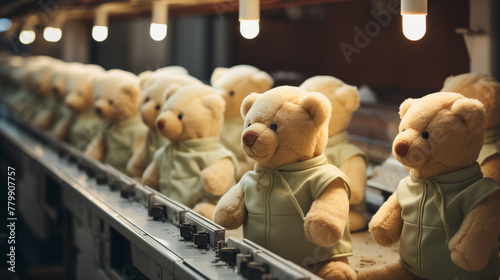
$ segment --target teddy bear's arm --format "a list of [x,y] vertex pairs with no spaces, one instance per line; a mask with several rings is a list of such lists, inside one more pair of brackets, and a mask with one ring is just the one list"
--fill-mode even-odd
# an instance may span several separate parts
[[159,171],[157,165],[155,161],[152,161],[148,166],[142,175],[142,177],[141,181],[143,185],[146,185],[156,190],[159,190]]
[[215,209],[213,218],[216,223],[228,229],[235,229],[241,226],[246,218],[247,212],[244,199],[244,191],[241,185],[238,183],[223,195],[219,201]]
[[305,218],[304,226],[306,237],[315,244],[324,247],[330,247],[336,244],[342,238],[346,225],[349,208],[348,194],[345,187],[343,179],[339,178],[332,182],[329,186],[325,188],[318,198],[313,202],[310,209]]
[[366,162],[362,156],[354,156],[341,165],[339,169],[345,173],[351,182],[351,193],[350,204],[357,204],[363,202],[366,185]]
[[209,193],[216,196],[222,196],[231,186],[231,184],[234,184],[235,172],[235,167],[233,161],[229,158],[224,158],[215,162],[211,165],[204,169],[201,173],[201,180],[203,188]]
[[397,193],[395,192],[389,197],[385,203],[381,206],[377,212],[372,218],[369,224],[369,229],[375,242],[382,246],[390,246],[398,241],[400,237],[403,225],[403,221],[401,215],[402,210],[397,200]]
[[64,118],[58,121],[52,130],[52,133],[57,137],[60,139],[67,139],[69,133],[72,117],[70,116],[65,116]]
[[491,255],[492,248],[498,245],[498,239],[500,232],[500,223],[497,221],[500,214],[500,191],[498,191],[489,196],[476,206],[465,218],[456,234],[451,239],[449,243],[449,248],[451,252],[451,258],[454,263],[466,270],[473,271],[478,271],[484,268],[487,264]]
[[146,167],[146,143],[147,142],[143,141],[138,149],[136,150],[135,151],[130,159],[127,164],[126,169],[129,174],[134,177],[141,177]]
[[53,110],[45,110],[35,115],[33,122],[36,126],[41,128],[43,129],[47,129],[51,127],[52,125],[54,115],[52,111]]
[[99,132],[89,144],[85,150],[85,154],[99,161],[102,161],[104,157],[106,150],[106,145],[103,137],[102,132]]
[[484,177],[488,177],[494,179],[499,185],[500,183],[500,154],[496,154],[487,158],[481,165],[481,169],[483,173]]

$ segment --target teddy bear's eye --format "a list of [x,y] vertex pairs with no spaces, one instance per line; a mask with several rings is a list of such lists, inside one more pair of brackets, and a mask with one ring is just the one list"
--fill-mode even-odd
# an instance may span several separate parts
[[277,124],[273,123],[270,125],[270,129],[274,131],[277,131],[278,127]]
[[150,99],[148,96],[144,101],[144,103],[147,103]]
[[230,96],[234,96],[235,92],[234,91],[230,91],[229,94]]
[[251,123],[249,123],[247,127],[250,127],[251,125]]
[[155,109],[158,111],[159,109],[160,111],[160,105],[156,105]]
[[427,131],[423,131],[425,132],[422,132],[421,136],[425,139],[428,139],[429,137],[429,133]]
[[109,100],[108,103],[109,101],[109,105],[113,105],[114,104],[113,100]]
[[407,129],[403,129],[402,132],[403,132]]
[[181,120],[182,120],[183,116],[183,114],[181,113],[178,114],[178,119]]

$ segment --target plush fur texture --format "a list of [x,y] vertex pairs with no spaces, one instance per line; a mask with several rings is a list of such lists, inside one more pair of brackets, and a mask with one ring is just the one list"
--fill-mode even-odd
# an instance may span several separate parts
[[211,77],[211,85],[218,90],[226,102],[226,106],[224,115],[225,121],[221,135],[221,142],[236,155],[239,161],[239,173],[237,177],[240,178],[245,172],[253,169],[254,161],[249,159],[241,150],[241,134],[243,131],[243,121],[240,114],[240,109],[243,99],[251,93],[262,93],[268,90],[272,87],[274,81],[270,75],[250,65],[238,65],[230,68],[219,67],[214,70]]
[[[114,167],[124,172],[126,164],[132,154],[144,140],[146,131],[146,127],[141,123],[127,124],[125,128],[119,123],[125,123],[139,116],[139,110],[138,106],[141,93],[139,86],[139,82],[138,77],[131,73],[124,71],[115,69],[109,70],[93,83],[94,99],[94,110],[99,117],[109,125],[97,135],[87,147],[85,153],[98,160],[103,161],[112,161],[117,158],[124,158],[125,162],[114,163]],[[122,127],[122,131],[127,130],[125,137],[130,137],[133,143],[129,143],[119,151],[114,150],[117,147],[109,147],[105,144],[117,130],[117,125]]]
[[[149,129],[152,134],[157,133],[156,119],[160,113],[161,109],[167,98],[168,94],[185,85],[192,84],[203,84],[199,80],[188,75],[186,70],[179,66],[172,66],[159,69],[154,72],[147,71],[142,73],[139,76],[142,95],[139,104],[139,109],[141,117],[144,123]],[[144,140],[144,142],[131,158],[127,164],[127,172],[139,181],[145,169],[151,163],[146,161],[146,151],[152,147],[147,145],[155,145]],[[152,148],[156,149],[159,148],[159,143]]]
[[[242,147],[246,154],[254,160],[259,168],[278,169],[284,165],[311,159],[322,154],[328,140],[328,124],[331,114],[331,106],[326,97],[319,93],[310,93],[296,87],[283,86],[272,89],[262,94],[252,93],[243,100],[241,107],[241,113],[245,120],[245,129],[242,136]],[[305,235],[309,241],[319,246],[331,246],[340,240],[345,229],[349,206],[348,196],[342,180],[337,179],[332,182],[319,196],[312,204],[305,218],[304,225]],[[241,185],[237,184],[224,195],[219,202],[214,214],[214,221],[229,229],[235,229],[243,224],[247,216],[244,191]],[[329,279],[355,279],[355,272],[347,263],[347,257],[342,257],[329,260],[306,267],[318,275]]]
[[[221,131],[224,119],[224,114],[225,104],[223,99],[218,95],[214,89],[208,86],[199,84],[194,84],[181,87],[174,91],[170,88],[165,91],[164,100],[167,100],[163,106],[162,111],[156,119],[156,123],[160,132],[172,145],[186,140],[203,139],[218,137]],[[236,170],[235,162],[229,158],[225,157],[216,161],[207,166],[199,166],[201,185],[205,192],[214,196],[220,196],[225,193],[234,182],[235,178]],[[161,172],[168,172],[157,165],[156,161],[152,161],[147,167],[142,176],[142,183],[159,190],[159,177]],[[194,206],[193,210],[212,220],[215,204],[208,202],[201,202]]]
[[[346,84],[342,81],[334,77],[328,76],[316,76],[305,80],[300,87],[308,91],[320,92],[328,98],[332,105],[332,116],[330,119],[328,127],[328,135],[330,138],[340,134],[345,133],[354,112],[360,106],[360,98],[357,88]],[[365,157],[362,153],[358,153],[343,162],[339,163],[329,162],[333,164],[339,164],[339,168],[348,176],[351,181],[351,194],[350,203],[354,205],[358,204],[362,205],[361,209],[351,208],[349,215],[350,231],[358,231],[367,227],[368,222],[367,218],[368,215],[364,206],[366,202],[365,198],[366,180],[366,172],[367,164]],[[334,156],[329,154],[325,151],[326,157]]]
[[[400,133],[395,138],[393,148],[393,155],[420,180],[432,180],[438,176],[461,170],[475,165],[483,139],[485,118],[484,107],[479,101],[466,98],[459,94],[447,92],[440,92],[425,96],[419,99],[408,99],[401,104],[400,109],[401,122],[399,128]],[[498,223],[498,214],[500,214],[500,192],[496,191],[481,202],[465,216],[458,230],[450,239],[445,250],[449,249],[451,261],[466,271],[477,271],[483,269],[487,264],[493,249],[497,246],[497,240],[500,233],[500,223]],[[403,225],[402,213],[409,210],[401,207],[397,197],[399,189],[384,203],[370,221],[369,228],[376,243],[382,246],[389,246],[399,241],[402,233]],[[394,262],[381,267],[366,270],[358,274],[358,279],[422,279],[409,271],[399,262]],[[447,271],[438,261],[435,265],[435,271]]]
[[52,63],[48,63],[34,71],[30,85],[31,85],[31,89],[35,94],[38,104],[33,120],[33,124],[43,129],[47,129],[51,128],[54,122],[54,117],[53,106],[56,101],[53,94],[53,86],[52,77],[64,68],[63,62],[55,59]]
[[67,137],[70,143],[80,150],[84,151],[89,143],[96,135],[101,127],[101,121],[94,110],[94,92],[93,83],[105,74],[105,70],[101,67],[97,65],[83,65],[82,67],[78,67],[71,72],[67,78],[66,85],[68,92],[64,100],[66,105],[73,113],[70,126],[67,132]]
[[[473,73],[467,73],[459,75],[448,77],[444,83],[443,89],[440,91],[447,91],[460,93],[466,97],[476,99],[482,102],[485,107],[486,117],[485,129],[488,130],[493,128],[500,129],[500,83],[490,76],[485,74]],[[496,153],[486,158],[481,164],[481,169],[485,177],[493,178],[496,182],[500,184],[500,153]]]

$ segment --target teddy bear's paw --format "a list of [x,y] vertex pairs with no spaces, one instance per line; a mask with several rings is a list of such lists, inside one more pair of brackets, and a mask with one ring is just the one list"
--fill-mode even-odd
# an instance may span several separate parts
[[203,189],[210,194],[216,196],[222,196],[227,190],[227,185],[228,185],[223,178],[214,172],[208,172],[202,171],[201,176],[201,181]]
[[459,246],[451,247],[450,245],[451,254],[451,258],[454,263],[464,269],[468,271],[478,271],[484,269],[488,262],[490,256],[490,252],[483,253],[475,252],[469,248],[465,246]]
[[366,229],[368,222],[367,220],[361,212],[354,210],[350,210],[349,213],[349,228],[351,232],[354,232]]
[[369,228],[370,233],[371,231],[372,237],[377,244],[381,246],[388,247],[394,244],[399,240],[400,236],[399,234],[395,234],[390,230],[384,227],[380,226],[372,225],[370,222],[369,227]]
[[220,207],[215,210],[213,217],[214,222],[222,226],[227,229],[235,229],[241,226],[245,217],[245,213],[239,209],[229,208],[221,209]]
[[341,230],[340,223],[336,223],[330,220],[324,218],[318,217],[311,217],[308,215],[305,220],[305,232],[307,239],[317,245],[324,247],[329,247],[333,246],[338,243],[342,236],[343,230]]
[[343,279],[349,280],[353,279],[357,279],[357,277],[356,273],[352,267],[351,267],[347,264],[343,262],[337,261],[331,261],[331,262],[322,267],[318,270],[317,275],[324,279],[328,280],[330,279],[334,280]]
[[195,205],[192,210],[197,213],[201,215],[210,220],[214,219],[213,218],[214,212],[216,205],[215,205],[211,203],[200,203],[196,205]]

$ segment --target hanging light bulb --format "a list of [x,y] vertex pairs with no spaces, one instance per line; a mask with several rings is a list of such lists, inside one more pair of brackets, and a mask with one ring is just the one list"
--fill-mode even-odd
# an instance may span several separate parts
[[403,33],[408,40],[416,41],[421,39],[425,35],[426,31],[427,0],[401,0],[401,11],[402,19]]
[[20,33],[19,38],[20,42],[26,45],[33,43],[36,38],[36,34],[34,30],[32,29],[23,29]]
[[100,42],[104,41],[107,37],[108,35],[108,13],[103,9],[98,9],[96,12],[95,20],[94,21],[94,25],[92,29],[92,36],[95,41]]
[[150,28],[150,35],[153,40],[158,41],[165,39],[167,32],[168,10],[168,3],[165,1],[154,1],[152,7],[152,18]]
[[260,30],[259,26],[260,16],[260,5],[259,0],[239,0],[239,14],[240,28],[240,32],[243,37],[247,39],[253,39],[258,35]]
[[46,41],[51,42],[57,42],[61,39],[62,35],[62,31],[60,28],[56,27],[47,26],[44,30],[43,35]]
[[62,35],[62,31],[61,29],[63,18],[64,17],[60,14],[53,19],[50,23],[49,21],[49,25],[45,27],[43,34],[44,39],[49,42],[57,42],[61,39]]

